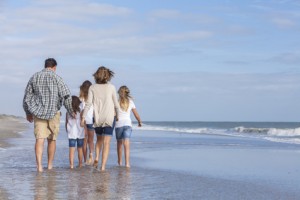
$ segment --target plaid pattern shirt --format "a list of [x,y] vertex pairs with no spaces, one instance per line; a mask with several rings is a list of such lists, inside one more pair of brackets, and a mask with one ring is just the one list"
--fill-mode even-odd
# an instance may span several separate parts
[[27,86],[25,90],[25,93],[23,101],[23,108],[27,115],[31,114],[38,118],[47,120],[52,119],[55,115],[60,109],[63,103],[69,114],[70,112],[71,116],[73,112],[72,105],[72,99],[70,93],[70,91],[60,76],[59,76],[53,71],[46,68],[41,71],[34,74],[29,81]]

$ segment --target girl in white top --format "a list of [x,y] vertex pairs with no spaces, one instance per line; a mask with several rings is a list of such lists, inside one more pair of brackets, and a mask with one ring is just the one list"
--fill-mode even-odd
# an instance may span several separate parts
[[69,154],[70,168],[73,169],[74,167],[74,157],[76,144],[77,142],[78,157],[79,163],[78,167],[82,167],[82,161],[83,153],[82,149],[85,137],[84,128],[80,126],[81,118],[81,112],[83,108],[83,106],[80,100],[77,96],[72,96],[72,107],[76,115],[75,119],[67,113],[66,116],[66,132],[68,133],[69,143]]
[[121,86],[118,91],[119,97],[120,111],[119,109],[118,119],[116,122],[115,128],[117,143],[118,164],[121,166],[122,164],[122,146],[124,147],[125,157],[125,166],[129,168],[130,166],[130,144],[129,140],[131,136],[132,130],[132,124],[130,116],[131,112],[131,110],[135,117],[138,122],[138,126],[141,127],[142,125],[141,120],[131,96],[130,95],[130,91],[127,86]]
[[[90,107],[85,118],[86,124],[84,127],[85,129],[85,138],[83,148],[83,153],[84,161],[85,161],[87,165],[89,165],[93,164],[94,144],[94,136],[93,117],[93,111],[94,113],[93,105]],[[86,80],[87,81],[84,81],[80,87],[80,93],[79,97],[83,104],[83,107],[85,107],[88,97],[88,93],[89,89],[92,84],[90,81]],[[87,150],[89,150],[89,159],[87,159]]]

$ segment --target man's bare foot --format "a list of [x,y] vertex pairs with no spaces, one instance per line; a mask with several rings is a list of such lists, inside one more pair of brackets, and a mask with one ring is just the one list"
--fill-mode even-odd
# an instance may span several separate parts
[[74,166],[72,165],[70,165],[70,169],[74,169]]
[[130,164],[126,164],[126,167],[129,168],[130,168]]
[[48,163],[48,170],[54,169],[53,168],[52,163],[50,166]]
[[105,166],[101,166],[100,170],[103,171],[105,171]]

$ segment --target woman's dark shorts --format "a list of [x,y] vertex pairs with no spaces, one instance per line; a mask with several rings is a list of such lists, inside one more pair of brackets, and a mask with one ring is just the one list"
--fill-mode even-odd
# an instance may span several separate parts
[[115,126],[115,119],[114,119],[112,127],[108,126],[104,127],[95,127],[95,131],[98,137],[99,136],[111,136],[113,135],[113,131]]

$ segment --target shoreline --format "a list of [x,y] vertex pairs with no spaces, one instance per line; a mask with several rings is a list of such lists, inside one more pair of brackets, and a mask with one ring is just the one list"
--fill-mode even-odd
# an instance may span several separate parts
[[[287,144],[276,143],[253,138],[240,138],[224,136],[208,135],[182,134],[163,131],[144,131],[134,130],[134,135],[131,140],[131,170],[117,166],[116,140],[112,138],[110,153],[107,164],[107,170],[102,172],[90,166],[70,170],[68,162],[69,153],[67,136],[64,129],[61,129],[57,145],[54,170],[46,170],[40,174],[36,173],[34,161],[34,150],[31,146],[34,142],[34,135],[18,134],[22,131],[33,131],[24,118],[4,115],[0,115],[1,131],[7,133],[0,142],[4,142],[11,146],[16,146],[21,148],[10,148],[1,155],[2,162],[0,166],[2,177],[0,184],[0,199],[23,199],[26,195],[28,199],[38,198],[43,199],[49,198],[48,193],[54,199],[78,198],[93,199],[103,198],[108,199],[156,199],[160,198],[175,199],[278,199],[299,199],[299,171],[297,167],[300,163],[297,159],[300,152],[300,148]],[[44,165],[46,162],[46,154],[44,154]]]
[[[15,145],[11,143],[7,140],[14,138],[17,138],[22,137],[20,133],[29,129],[28,124],[26,124],[26,120],[24,118],[16,116],[3,114],[0,114],[0,149],[5,149],[13,146]],[[0,198],[3,199],[8,199],[9,195],[7,191],[1,185],[0,188]]]
[[29,128],[28,124],[26,123],[26,119],[21,117],[11,115],[1,114],[0,117],[0,149],[3,148],[5,149],[6,148],[14,146],[8,140],[8,139],[21,137],[20,132],[22,132],[28,130]]

